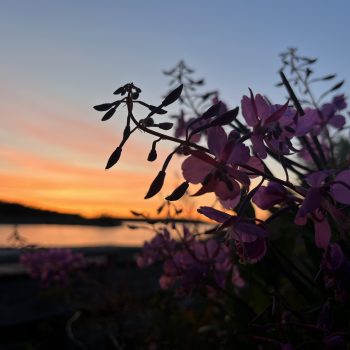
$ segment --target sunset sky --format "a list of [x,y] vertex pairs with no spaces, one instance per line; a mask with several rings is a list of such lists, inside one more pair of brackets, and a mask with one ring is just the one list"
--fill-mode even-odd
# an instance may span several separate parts
[[[120,1],[62,0],[58,1],[36,0],[2,0],[0,8],[1,53],[0,58],[0,200],[23,203],[41,208],[80,213],[89,216],[104,214],[127,216],[131,209],[148,212],[159,205],[160,197],[145,201],[143,197],[167,154],[171,149],[171,144],[162,143],[159,148],[159,160],[150,165],[146,160],[152,138],[140,133],[129,142],[118,165],[108,171],[104,170],[107,159],[120,141],[124,124],[125,110],[117,113],[118,117],[106,122],[100,122],[101,114],[91,108],[97,104],[113,100],[113,90],[131,80],[143,89],[142,97],[147,102],[156,105],[168,88],[168,79],[160,72],[173,66],[182,58],[197,71],[198,78],[205,77],[209,91],[217,88],[230,107],[236,106],[249,87],[266,95],[276,103],[284,102],[285,92],[273,86],[278,80],[277,71],[280,65],[278,54],[288,47],[298,47],[303,54],[320,58],[317,67],[319,74],[336,73],[341,77],[350,77],[349,15],[350,1],[342,1],[193,1]],[[181,180],[178,160],[170,169],[163,195],[169,194]],[[179,106],[175,105],[169,112],[175,112]]]

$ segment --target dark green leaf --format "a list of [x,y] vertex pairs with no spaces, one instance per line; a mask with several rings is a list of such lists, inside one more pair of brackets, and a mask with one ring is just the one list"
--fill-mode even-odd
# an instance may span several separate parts
[[162,188],[164,183],[165,175],[166,177],[166,172],[163,170],[161,170],[153,181],[145,197],[145,199],[151,198],[152,197],[158,193]]
[[121,147],[117,147],[114,152],[113,152],[109,158],[106,166],[105,169],[108,169],[115,165],[118,161],[120,157],[122,150],[122,148]]
[[181,198],[186,192],[189,186],[189,184],[186,180],[186,182],[184,182],[179,186],[167,197],[165,199],[169,201],[175,201]]

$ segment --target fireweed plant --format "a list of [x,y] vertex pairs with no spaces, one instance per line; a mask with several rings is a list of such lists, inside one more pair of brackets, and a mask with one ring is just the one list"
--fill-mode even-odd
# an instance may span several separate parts
[[[231,109],[220,99],[217,91],[199,93],[205,81],[193,78],[194,71],[181,62],[165,74],[171,78],[171,91],[159,105],[152,105],[140,100],[141,89],[132,83],[124,84],[113,93],[119,97],[116,101],[95,106],[96,111],[105,112],[102,121],[110,119],[122,105],[127,107],[126,124],[121,142],[108,159],[106,170],[118,163],[125,144],[137,130],[155,136],[148,157],[150,163],[157,158],[157,146],[164,141],[173,142],[175,146],[147,191],[145,200],[156,195],[162,190],[168,166],[175,154],[183,157],[182,170],[184,182],[164,199],[169,203],[178,200],[190,191],[193,183],[199,186],[192,196],[214,193],[219,207],[205,206],[198,208],[198,212],[216,223],[215,229],[201,234],[175,224],[157,227],[155,237],[145,244],[137,262],[142,268],[160,261],[163,265],[163,273],[159,280],[161,289],[173,289],[176,296],[203,295],[220,310],[207,328],[223,347],[236,343],[240,348],[287,349],[315,348],[336,349],[345,348],[349,337],[350,256],[349,252],[350,156],[346,120],[346,96],[337,92],[345,81],[334,83],[335,74],[318,77],[313,73],[316,59],[300,56],[295,48],[281,54],[280,86],[286,89],[288,97],[276,105],[263,95],[248,89],[237,107]],[[177,100],[182,107],[177,116],[172,116],[173,122],[165,121],[166,108]],[[283,176],[276,176],[270,165],[270,157],[278,162],[283,170]],[[317,97],[314,92],[314,83],[331,84],[328,89]],[[147,112],[141,119],[134,113],[134,105],[143,106]],[[253,206],[269,212],[264,220],[256,216]],[[163,132],[172,129],[173,135]],[[174,230],[178,237],[174,240]]]

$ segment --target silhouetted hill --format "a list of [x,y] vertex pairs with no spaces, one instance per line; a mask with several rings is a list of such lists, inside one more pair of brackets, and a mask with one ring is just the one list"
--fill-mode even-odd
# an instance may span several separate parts
[[66,214],[48,210],[44,210],[30,207],[21,204],[2,202],[0,200],[0,224],[54,224],[77,225],[85,225],[108,226],[115,226],[120,225],[122,220],[118,218],[107,217],[103,216],[89,219],[77,214]]

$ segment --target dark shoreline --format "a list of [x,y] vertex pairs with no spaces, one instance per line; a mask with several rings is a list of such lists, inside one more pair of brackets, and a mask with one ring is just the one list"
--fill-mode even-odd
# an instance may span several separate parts
[[[102,216],[94,218],[87,218],[77,214],[69,214],[35,208],[16,203],[0,202],[0,225],[38,224],[69,225],[93,226],[106,227],[113,227],[120,226],[124,221],[146,223],[153,224],[159,222],[167,223],[171,220],[166,219],[158,219],[142,217],[126,218],[122,218],[106,216]],[[172,219],[171,222],[184,223],[203,223],[199,220],[181,219]]]

